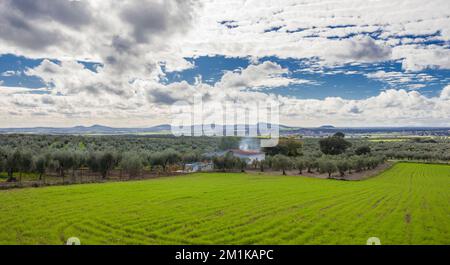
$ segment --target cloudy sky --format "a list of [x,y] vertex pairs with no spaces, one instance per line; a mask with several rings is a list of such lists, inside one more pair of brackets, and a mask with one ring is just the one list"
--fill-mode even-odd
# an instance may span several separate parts
[[1,0],[0,5],[0,127],[65,126],[101,124],[118,127],[140,127],[170,122],[170,105],[200,92],[206,101],[215,102],[233,100],[242,104],[270,98],[281,104],[281,124],[301,126],[319,126],[325,124],[340,126],[450,126],[450,0],[372,0],[368,1],[346,0],[333,1],[301,0],[266,1],[254,0],[165,0],[88,0]]

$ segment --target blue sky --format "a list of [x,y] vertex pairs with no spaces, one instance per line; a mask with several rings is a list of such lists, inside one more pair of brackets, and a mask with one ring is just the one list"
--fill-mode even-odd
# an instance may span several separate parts
[[[312,84],[295,84],[287,86],[265,89],[266,93],[270,93],[299,98],[323,99],[327,97],[340,97],[348,99],[362,99],[374,96],[387,89],[395,89],[418,90],[423,94],[429,97],[433,97],[439,94],[450,81],[450,70],[442,69],[428,69],[418,72],[407,72],[403,70],[401,62],[390,61],[381,63],[349,64],[332,67],[323,67],[319,69],[314,69],[314,60],[282,59],[275,57],[265,57],[258,59],[259,64],[266,61],[274,62],[289,70],[288,77],[310,80]],[[252,63],[250,58],[215,56],[204,56],[197,58],[185,58],[195,66],[184,71],[168,72],[162,82],[167,84],[175,82],[186,81],[191,84],[195,83],[196,78],[201,77],[203,82],[213,85],[218,82],[226,71],[234,71],[247,68]],[[39,88],[47,86],[39,77],[26,75],[27,69],[39,66],[44,59],[32,59],[11,54],[0,55],[0,82],[3,81],[3,86],[16,87]],[[386,80],[368,77],[367,74],[375,73],[379,71],[401,73],[411,77],[406,81],[390,82]],[[97,67],[100,63],[78,61],[88,69],[95,72]],[[421,79],[419,75],[426,75],[433,79],[429,80]],[[58,64],[58,60],[47,58]],[[415,89],[414,85],[424,85]]]
[[[26,72],[29,69],[34,68],[40,65],[44,59],[47,59],[58,64],[60,62],[56,59],[50,58],[35,59],[22,56],[18,56],[13,54],[2,54],[0,57],[0,81],[4,86],[13,87],[40,88],[45,87],[46,85],[41,78],[31,75],[27,75]],[[87,68],[91,70],[91,71],[95,71],[95,68],[101,63],[78,61],[81,63]]]
[[377,1],[341,0],[291,0],[270,2],[237,0],[233,1],[212,0],[208,1],[145,0],[99,1],[40,0],[36,1],[0,1],[0,121],[0,127],[65,126],[100,124],[119,127],[141,127],[171,122],[171,107],[178,101],[193,102],[193,96],[200,96],[206,104],[217,105],[230,101],[243,106],[266,100],[275,100],[280,107],[280,122],[289,125],[313,127],[328,124],[339,126],[450,126],[450,2],[446,0]]
[[[377,95],[382,91],[393,88],[398,89],[417,90],[413,85],[425,85],[420,89],[423,94],[431,97],[439,94],[442,90],[450,81],[450,70],[442,69],[428,69],[420,72],[410,73],[403,70],[401,62],[391,61],[387,62],[370,64],[370,63],[354,65],[349,64],[335,67],[326,67],[315,70],[310,66],[314,66],[314,60],[282,59],[275,57],[265,57],[258,60],[260,62],[268,61],[275,62],[284,68],[288,68],[290,72],[289,77],[311,80],[315,83],[293,85],[267,90],[268,93],[273,93],[300,98],[307,98],[322,99],[328,97],[341,97],[349,99],[361,99]],[[248,67],[251,63],[251,59],[247,58],[229,58],[222,56],[191,58],[187,59],[196,66],[195,67],[181,72],[176,72],[168,73],[166,83],[175,82],[185,80],[193,85],[197,76],[201,76],[203,81],[210,84],[216,83],[222,76],[225,71],[232,71]],[[390,83],[385,80],[376,79],[367,77],[366,75],[377,71],[396,72],[411,76],[410,81]],[[433,80],[424,80],[420,78],[419,74],[424,74],[433,78]]]

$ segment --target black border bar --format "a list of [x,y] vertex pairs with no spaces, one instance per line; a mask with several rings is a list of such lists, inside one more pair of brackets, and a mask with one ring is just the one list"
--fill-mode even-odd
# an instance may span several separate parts
[[[361,264],[385,264],[397,260],[404,262],[418,262],[423,261],[428,263],[433,260],[450,260],[450,245],[442,246],[324,246],[273,246],[267,245],[261,246],[237,245],[229,246],[211,245],[197,246],[87,246],[0,246],[0,255],[17,261],[26,259],[32,262],[42,262],[46,263],[56,261],[60,264],[73,263],[84,264],[88,262],[100,262],[111,261],[122,264],[130,264],[130,262],[140,260],[139,264],[313,264],[326,262],[332,264],[339,262]],[[187,253],[194,253],[198,254],[196,259],[187,259]],[[204,253],[208,252],[208,258],[205,263],[204,256],[200,256],[200,252]],[[184,252],[184,259],[177,259],[176,255]]]

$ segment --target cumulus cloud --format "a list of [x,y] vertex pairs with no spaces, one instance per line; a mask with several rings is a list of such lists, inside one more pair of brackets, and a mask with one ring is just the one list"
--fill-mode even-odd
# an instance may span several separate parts
[[402,68],[407,71],[418,72],[427,69],[450,69],[450,49],[437,46],[433,46],[427,47],[420,47],[415,46],[411,47],[405,46],[407,47],[398,48],[397,55],[399,57],[403,57]]
[[[408,72],[378,71],[367,77],[386,82],[395,89],[402,83],[418,81],[411,88],[420,88],[422,82],[430,81],[428,76],[414,73],[429,68],[450,69],[448,42],[450,38],[450,10],[448,0],[425,1],[368,1],[364,5],[356,0],[334,1],[272,1],[269,5],[263,1],[227,1],[213,0],[207,1],[155,0],[135,1],[131,0],[117,1],[107,0],[97,1],[5,0],[0,2],[0,54],[10,53],[35,58],[47,58],[38,66],[27,70],[24,74],[41,78],[47,86],[39,91],[23,88],[0,87],[0,112],[4,125],[53,122],[57,124],[93,121],[106,124],[123,122],[141,125],[149,123],[167,122],[169,104],[198,92],[209,101],[234,100],[243,103],[270,97],[281,101],[285,116],[310,124],[329,123],[329,118],[343,123],[350,121],[360,124],[409,123],[448,124],[449,88],[445,87],[438,97],[428,98],[418,92],[399,89],[388,90],[375,97],[359,100],[350,100],[342,98],[327,98],[323,100],[303,100],[270,94],[270,88],[302,84],[313,84],[309,80],[293,78],[289,70],[273,62],[258,63],[258,58],[273,56],[280,58],[315,59],[322,66],[332,67],[352,63],[373,63],[394,60],[402,62],[403,69]],[[246,68],[226,72],[216,84],[178,82],[167,85],[161,81],[169,71],[180,71],[195,67],[187,58],[203,56],[220,55],[231,57],[252,58],[253,64]],[[78,61],[90,61],[100,63],[94,72]],[[38,117],[29,118],[32,113],[39,113]],[[426,44],[431,41],[443,45]]]
[[217,86],[227,89],[242,89],[248,88],[253,89],[266,88],[281,87],[296,84],[312,83],[311,81],[303,79],[291,78],[287,77],[289,70],[280,66],[279,64],[268,61],[266,61],[261,64],[253,65],[248,66],[246,69],[242,69],[235,71],[229,71],[224,74]]
[[[34,93],[33,89],[0,87],[0,116],[5,118],[3,122],[10,126],[23,124],[34,125],[59,125],[63,122],[80,122],[86,124],[93,120],[109,125],[121,126],[123,123],[144,126],[151,122],[167,122],[170,118],[170,106],[177,101],[184,101],[193,102],[193,95],[201,96],[205,104],[209,106],[219,106],[226,101],[231,101],[243,107],[248,106],[259,101],[273,100],[281,105],[281,123],[303,126],[317,126],[332,121],[334,125],[357,126],[377,125],[384,126],[417,125],[436,125],[449,126],[450,106],[450,86],[445,87],[437,97],[427,97],[417,91],[408,91],[401,89],[390,89],[382,92],[376,96],[358,100],[352,100],[339,97],[329,97],[322,100],[316,99],[300,99],[272,94],[268,94],[257,90],[250,91],[243,87],[230,89],[229,78],[225,76],[215,84],[211,85],[200,82],[189,84],[185,81],[167,84],[146,80],[139,80],[129,85],[132,92],[125,100],[122,96],[100,91],[94,92],[89,91],[73,93],[70,89],[54,93],[50,90],[41,89],[42,93]],[[53,77],[57,76],[61,66],[47,62],[48,71],[53,73]],[[77,87],[77,80],[66,83]],[[39,117],[27,118],[35,113],[40,113]],[[15,119],[8,113],[15,109]],[[95,93],[85,96],[80,96],[84,93]],[[239,71],[251,69],[252,65]],[[60,82],[51,78],[51,82]],[[80,66],[73,66],[88,71]]]
[[[449,68],[448,61],[444,60],[447,51],[446,47],[436,46],[410,45],[407,39],[417,39],[422,43],[426,41],[449,41],[450,28],[449,1],[443,0],[425,2],[418,0],[405,2],[372,1],[362,4],[355,0],[335,1],[283,1],[264,4],[259,1],[180,1],[176,0],[114,1],[75,1],[61,0],[57,1],[5,0],[0,3],[0,37],[4,42],[0,47],[2,53],[15,53],[28,56],[50,58],[72,57],[93,60],[103,63],[124,64],[128,61],[117,55],[132,56],[130,65],[166,62],[170,69],[179,70],[191,66],[182,58],[206,55],[219,55],[245,57],[276,56],[282,58],[304,58],[317,57],[328,63],[345,63],[350,61],[369,62],[397,59],[404,60],[405,69],[417,69],[429,67]],[[408,52],[401,52],[407,46]]]
[[327,52],[330,58],[324,57],[332,62],[338,63],[357,62],[376,62],[385,61],[391,59],[392,52],[390,47],[386,45],[375,42],[375,40],[370,37],[358,37],[345,40],[338,41],[328,46]]
[[187,82],[184,81],[180,82],[172,83],[167,85],[157,84],[141,84],[147,88],[147,98],[150,103],[166,105],[170,105],[178,101],[187,100],[195,93],[200,93],[200,91],[191,86]]
[[[299,99],[265,94],[260,92],[248,92],[219,90],[205,101],[210,105],[219,105],[226,100],[234,100],[242,106],[249,105],[259,100],[263,101],[270,98],[279,102],[281,106],[281,123],[294,124],[300,126],[316,126],[332,122],[336,125],[355,126],[367,126],[368,121],[372,126],[431,125],[450,126],[448,119],[450,112],[450,87],[448,86],[436,97],[427,97],[415,91],[410,92],[393,89],[381,92],[379,95],[365,99],[357,100],[350,100],[337,97],[330,97],[322,100],[314,99]],[[167,121],[170,117],[170,104],[177,100],[188,100],[193,96],[192,91],[199,91],[196,87],[183,84],[167,87],[149,88],[147,99],[150,103],[140,102],[137,97],[129,101],[112,98],[81,98],[74,96],[62,97],[53,95],[22,93],[2,93],[8,89],[1,86],[0,112],[5,126],[42,125],[58,125],[61,121],[68,122],[78,121],[86,124],[92,123],[92,118],[96,116],[95,121],[102,121],[109,125],[121,126],[128,117],[128,125],[131,121],[135,125],[148,125],[148,119],[155,121]],[[37,112],[45,114],[45,118],[26,119]],[[14,110],[21,118],[12,120],[8,110]]]
[[25,17],[28,19],[46,21],[51,21],[53,20],[72,27],[78,27],[89,23],[92,18],[92,15],[89,10],[88,3],[79,1],[65,1],[43,0],[36,1],[30,0],[6,0],[4,4],[12,10],[20,12]]
[[440,98],[443,100],[448,100],[446,101],[450,100],[450,85],[449,85],[445,87],[442,91],[440,95]]
[[[200,21],[203,26],[197,27],[188,35],[194,37],[192,46],[185,47],[186,51],[192,48],[196,55],[221,54],[229,56],[277,56],[281,58],[304,58],[317,57],[327,64],[340,64],[348,62],[370,62],[394,59],[407,60],[409,56],[393,56],[406,39],[419,35],[422,41],[448,41],[450,29],[449,2],[444,0],[424,2],[419,0],[406,2],[398,1],[370,1],[363,4],[355,0],[343,1],[292,1],[272,2],[268,5],[259,1],[210,1],[206,3]],[[444,68],[446,64],[440,60],[434,63]],[[431,51],[440,47],[429,47]],[[421,45],[413,49],[422,49]]]
[[288,99],[284,105],[286,107],[285,111],[290,121],[296,120],[304,123],[305,125],[312,124],[316,125],[325,124],[330,121],[337,125],[342,124],[354,126],[364,126],[369,122],[375,126],[379,126],[426,125],[431,123],[435,125],[449,126],[450,122],[448,118],[450,114],[450,108],[448,95],[448,87],[443,90],[440,97],[427,97],[415,91],[396,90],[392,89],[382,92],[376,96],[360,100],[347,100],[339,97],[329,98],[322,100],[304,100]]
[[21,72],[19,71],[7,70],[9,71],[6,71],[0,74],[0,76],[6,77],[17,76],[21,75]]
[[[187,64],[178,51],[175,60],[173,54],[179,47],[179,41],[173,38],[190,30],[199,4],[193,1],[185,1],[171,0],[165,1],[155,0],[135,1],[131,0],[121,1],[98,1],[44,0],[40,1],[24,0],[6,0],[0,2],[0,53],[12,53],[34,58],[69,59],[96,61],[116,70],[110,72],[116,75],[126,69],[136,72],[137,77],[148,74],[156,69],[155,65],[164,62],[168,64],[169,68],[182,69]],[[164,57],[169,54],[172,58],[166,61]],[[172,65],[179,63],[183,66]]]
[[182,32],[188,29],[191,23],[193,14],[193,5],[192,1],[151,1],[146,0],[142,1],[136,1],[128,3],[124,6],[122,11],[120,12],[120,16],[132,26],[132,34],[135,40],[139,43],[149,42],[153,38],[157,36],[161,38],[161,34],[166,33]]
[[407,87],[411,89],[419,89],[427,86],[426,85],[438,80],[437,78],[427,74],[423,73],[416,73],[404,72],[392,71],[388,72],[383,70],[378,71],[365,74],[366,77],[387,83],[391,88],[402,87]]
[[48,60],[43,60],[41,64],[34,68],[27,70],[26,74],[30,76],[36,76],[42,79],[52,90],[52,94],[71,95],[87,95],[110,94],[127,97],[133,92],[128,82],[120,78],[109,78],[102,67],[98,67],[96,72],[89,70],[82,64],[75,61],[62,61],[59,64]]
[[42,0],[38,1],[28,0],[4,0],[0,4],[0,38],[4,41],[17,46],[33,50],[44,50],[48,47],[58,45],[68,40],[68,36],[62,31],[58,29],[59,24],[71,28],[79,29],[80,27],[89,23],[93,17],[88,3],[79,1],[62,1]]

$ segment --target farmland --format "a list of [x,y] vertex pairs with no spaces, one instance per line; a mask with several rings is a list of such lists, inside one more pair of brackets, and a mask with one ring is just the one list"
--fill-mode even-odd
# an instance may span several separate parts
[[380,237],[382,244],[450,244],[450,194],[448,189],[450,182],[450,166],[442,165],[407,163],[399,163],[378,176],[364,181],[343,181],[292,176],[250,174],[242,173],[201,173],[184,176],[159,178],[151,180],[79,185],[0,191],[0,244],[63,244],[68,237],[79,237],[82,244],[353,244],[362,245],[370,237]]

